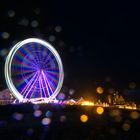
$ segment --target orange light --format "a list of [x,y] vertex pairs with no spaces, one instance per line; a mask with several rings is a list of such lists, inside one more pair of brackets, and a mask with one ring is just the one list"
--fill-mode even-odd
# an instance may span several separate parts
[[98,87],[97,86],[96,91],[98,94],[103,94],[104,90],[102,87]]
[[83,101],[81,104],[81,105],[86,106],[94,106],[94,103],[89,101]]
[[104,110],[104,108],[102,107],[97,107],[96,111],[99,115],[103,114]]
[[84,114],[80,116],[81,123],[82,122],[84,123],[88,121],[88,116]]
[[139,114],[138,112],[134,111],[130,113],[130,117],[133,119],[138,119],[140,115]]
[[122,129],[125,131],[129,131],[130,129],[130,124],[129,123],[125,123],[122,125]]

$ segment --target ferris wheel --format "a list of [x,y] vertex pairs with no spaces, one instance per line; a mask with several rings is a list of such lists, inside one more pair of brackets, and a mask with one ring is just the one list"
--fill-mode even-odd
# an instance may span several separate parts
[[17,43],[11,50],[8,55],[6,59],[5,68],[5,76],[7,85],[12,94],[21,102],[41,100],[51,100],[55,99],[59,92],[62,86],[64,75],[63,68],[60,56],[59,55],[52,45],[51,45],[47,42],[40,39],[34,38],[30,38],[28,39],[27,39]]

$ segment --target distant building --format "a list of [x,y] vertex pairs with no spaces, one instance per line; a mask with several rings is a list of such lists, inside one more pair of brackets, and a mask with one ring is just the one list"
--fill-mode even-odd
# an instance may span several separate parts
[[113,100],[113,99],[112,95],[108,95],[107,98],[107,102],[108,104],[112,104]]
[[14,98],[10,91],[8,89],[4,89],[6,90],[0,91],[0,105],[12,104],[11,103],[13,102]]

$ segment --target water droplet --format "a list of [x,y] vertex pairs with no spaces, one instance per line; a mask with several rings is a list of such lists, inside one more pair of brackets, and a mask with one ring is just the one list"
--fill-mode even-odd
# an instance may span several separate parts
[[39,26],[39,24],[37,20],[33,20],[31,23],[31,26],[35,28]]
[[45,125],[49,125],[51,123],[51,119],[49,118],[43,118],[42,120],[42,124]]
[[3,39],[8,39],[10,36],[11,35],[7,32],[3,32],[1,35]]

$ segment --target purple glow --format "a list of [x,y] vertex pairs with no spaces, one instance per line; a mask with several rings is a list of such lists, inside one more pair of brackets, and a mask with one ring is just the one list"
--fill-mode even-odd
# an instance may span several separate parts
[[18,50],[16,53],[12,62],[11,72],[11,76],[15,87],[16,87],[19,92],[19,93],[23,95],[24,99],[41,98],[49,98],[55,91],[58,85],[59,79],[59,69],[58,64],[52,52],[42,45],[37,43],[29,43],[18,49],[20,50]]

